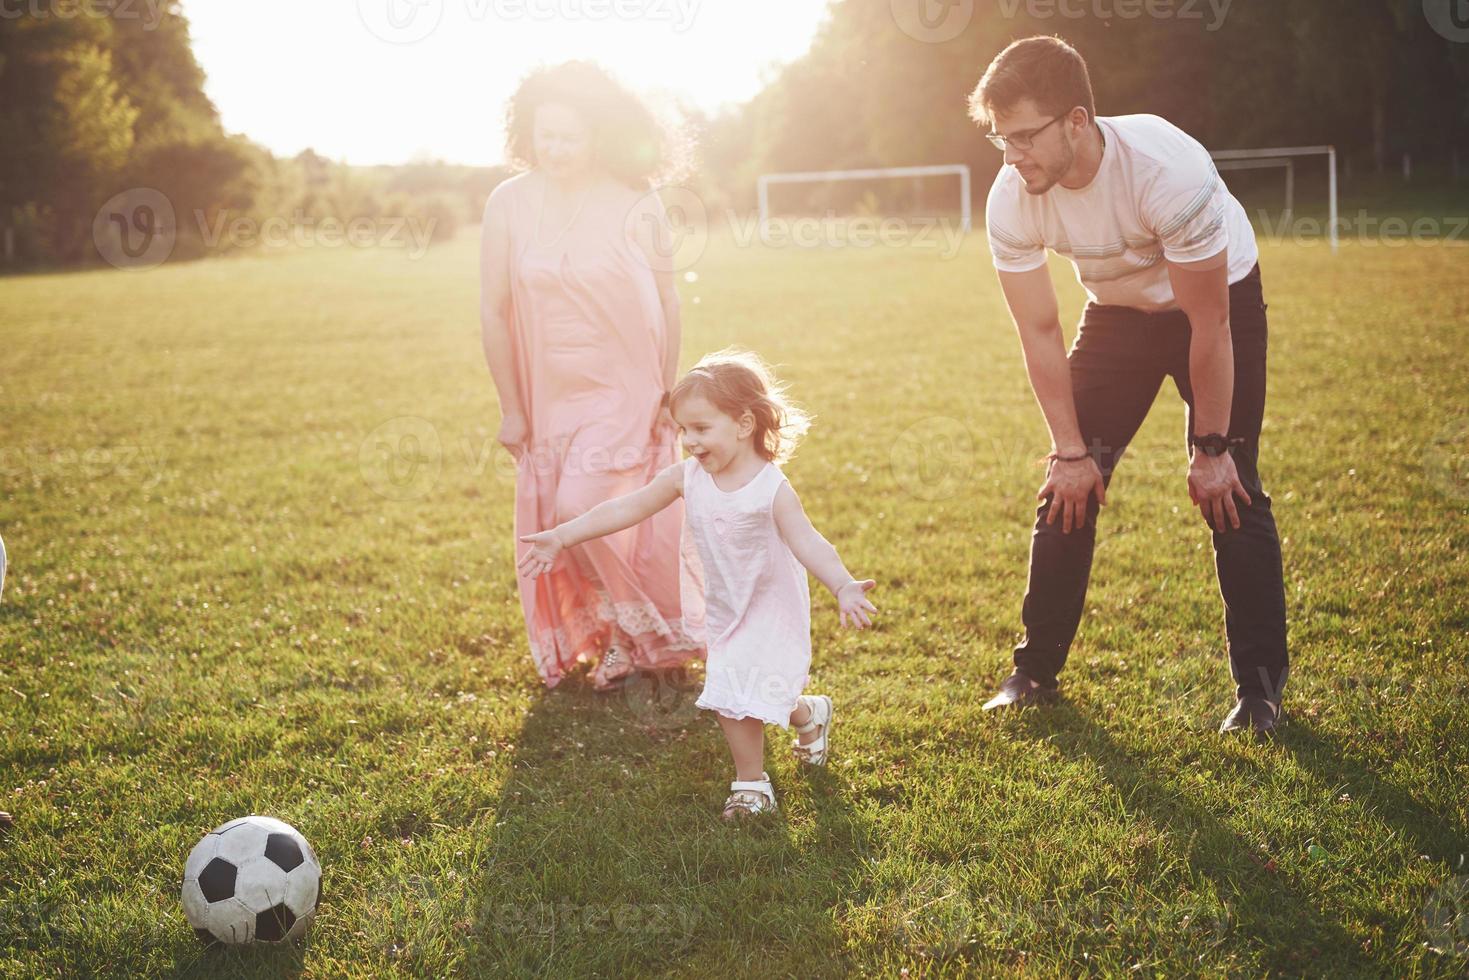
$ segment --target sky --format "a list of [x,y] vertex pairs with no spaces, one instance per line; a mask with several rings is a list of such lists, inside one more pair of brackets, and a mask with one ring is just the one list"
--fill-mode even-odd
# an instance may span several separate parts
[[827,0],[183,0],[196,56],[207,76],[206,91],[219,110],[227,132],[244,134],[283,157],[308,149],[353,164],[396,164],[425,159],[480,165],[503,162],[503,104],[521,77],[535,66],[581,57],[598,61],[626,83],[657,101],[681,100],[708,111],[748,99],[760,90],[774,68],[804,54],[825,16]]

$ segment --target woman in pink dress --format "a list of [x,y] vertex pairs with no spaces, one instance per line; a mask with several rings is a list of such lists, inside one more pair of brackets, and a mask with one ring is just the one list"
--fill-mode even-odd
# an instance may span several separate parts
[[[671,232],[651,179],[663,165],[669,146],[649,109],[594,65],[574,62],[532,73],[521,85],[507,109],[508,154],[528,170],[500,184],[489,197],[482,226],[482,318],[484,351],[498,392],[502,422],[497,438],[517,460],[515,537],[573,518],[603,500],[640,488],[677,457],[676,428],[666,403],[679,363],[681,321],[670,256]],[[681,595],[679,565],[683,513],[672,507],[632,528],[569,550],[551,573],[519,584],[532,659],[546,685],[553,688],[578,661],[592,664],[592,682],[600,690],[616,687],[635,671],[673,668],[705,656],[702,603]],[[517,561],[530,548],[518,542]]]

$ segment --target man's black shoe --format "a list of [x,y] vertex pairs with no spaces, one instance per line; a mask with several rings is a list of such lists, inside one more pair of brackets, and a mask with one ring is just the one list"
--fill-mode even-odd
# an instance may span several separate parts
[[983,705],[983,710],[987,711],[1010,706],[1022,706],[1049,703],[1055,700],[1057,696],[1056,689],[1040,686],[1026,676],[1018,672],[1013,672],[1001,685],[997,694]]
[[1249,731],[1261,739],[1273,737],[1282,714],[1280,705],[1258,696],[1249,696],[1239,699],[1235,707],[1221,724],[1219,731],[1225,733],[1236,731]]

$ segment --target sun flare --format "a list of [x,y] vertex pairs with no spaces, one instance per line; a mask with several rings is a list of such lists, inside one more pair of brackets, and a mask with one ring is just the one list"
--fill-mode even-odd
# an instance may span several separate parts
[[826,0],[454,0],[351,0],[330,4],[193,0],[186,4],[197,56],[208,77],[206,89],[230,131],[246,133],[278,154],[291,155],[309,147],[326,156],[358,164],[397,163],[428,157],[483,166],[503,160],[502,103],[522,75],[536,65],[576,58],[597,60],[628,84],[663,100],[680,100],[707,112],[755,95],[774,67],[803,54],[825,15]]

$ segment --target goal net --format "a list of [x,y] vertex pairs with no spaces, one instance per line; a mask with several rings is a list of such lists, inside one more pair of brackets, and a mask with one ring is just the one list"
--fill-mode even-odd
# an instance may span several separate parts
[[1295,202],[1295,163],[1299,158],[1325,155],[1328,161],[1328,202],[1329,212],[1327,232],[1332,252],[1337,253],[1339,245],[1337,157],[1335,146],[1308,146],[1215,151],[1211,154],[1219,171],[1277,168],[1285,169],[1285,205],[1283,227],[1289,227],[1293,218]]
[[967,164],[943,165],[764,174],[758,180],[759,223],[762,234],[769,226],[771,216],[770,191],[773,185],[885,179],[906,179],[953,176],[959,178],[958,199],[962,231],[966,234],[971,231],[972,219],[971,172]]

